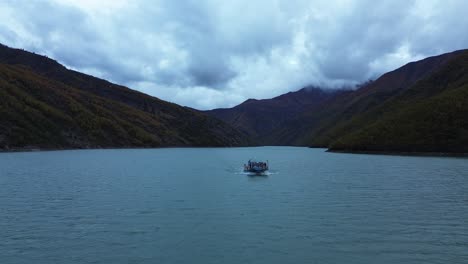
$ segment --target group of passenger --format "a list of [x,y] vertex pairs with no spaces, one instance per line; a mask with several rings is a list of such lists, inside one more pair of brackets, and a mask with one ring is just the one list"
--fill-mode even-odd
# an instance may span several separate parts
[[248,164],[244,164],[244,169],[246,170],[250,170],[254,168],[259,168],[263,170],[267,170],[268,168],[268,164],[265,162],[254,162],[250,160],[249,159]]

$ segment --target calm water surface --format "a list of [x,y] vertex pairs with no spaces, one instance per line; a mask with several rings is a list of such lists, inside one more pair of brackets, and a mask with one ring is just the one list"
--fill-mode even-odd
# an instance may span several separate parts
[[[468,159],[458,158],[384,156],[327,153],[320,149],[281,147],[201,149],[97,150],[64,151],[0,154],[0,262],[4,264],[15,263],[266,263],[468,263]],[[241,173],[242,164],[250,157],[269,160],[272,173],[265,177],[252,177]]]

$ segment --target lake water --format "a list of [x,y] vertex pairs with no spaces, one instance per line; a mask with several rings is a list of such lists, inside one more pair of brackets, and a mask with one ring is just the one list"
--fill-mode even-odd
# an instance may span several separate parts
[[[106,150],[91,150],[13,153],[0,153],[0,263],[237,263],[468,263],[468,159],[459,158],[387,156],[325,153],[323,149],[283,147],[261,147],[253,148]],[[270,161],[271,175],[253,177],[241,173],[241,166],[251,157]]]

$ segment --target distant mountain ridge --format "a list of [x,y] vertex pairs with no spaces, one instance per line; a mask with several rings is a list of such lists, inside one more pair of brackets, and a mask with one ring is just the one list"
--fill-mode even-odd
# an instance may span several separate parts
[[[327,147],[333,150],[367,151],[436,152],[468,152],[468,148],[464,138],[468,136],[468,128],[462,120],[468,113],[463,106],[468,104],[468,100],[465,96],[466,89],[465,80],[468,75],[466,64],[468,60],[468,50],[460,50],[410,63],[383,75],[376,80],[354,91],[339,91],[324,97],[318,96],[316,100],[302,106],[301,111],[288,111],[287,107],[268,104],[273,109],[263,110],[256,113],[275,113],[283,118],[277,118],[277,124],[273,127],[268,125],[262,136],[268,144]],[[239,122],[233,117],[240,118],[243,104],[249,103],[251,109],[261,108],[262,101],[249,101],[230,109],[218,109],[207,112],[247,132],[259,130],[250,124],[260,125],[264,122],[254,114],[250,114],[249,122]],[[415,131],[425,131],[425,133],[408,133],[403,137],[403,127],[411,128]],[[457,120],[455,124],[436,118],[438,116],[447,116],[448,120]],[[289,93],[279,97],[293,97],[294,93]],[[450,142],[442,138],[441,134],[451,138]],[[406,120],[401,118],[411,116],[413,119]],[[412,144],[410,140],[416,140],[417,144]],[[428,126],[438,127],[433,129],[427,129]],[[319,88],[314,95],[320,94]],[[426,109],[424,115],[421,109]],[[447,108],[440,108],[443,104]],[[430,123],[436,121],[438,125]],[[447,103],[450,99],[453,104]],[[302,90],[295,93],[301,94]],[[419,119],[424,117],[425,121]]]
[[293,119],[307,109],[311,107],[317,106],[339,94],[345,93],[348,91],[340,90],[325,90],[315,87],[306,87],[295,92],[291,92],[269,99],[264,99],[260,100],[250,99],[232,108],[210,110],[204,112],[227,122],[236,128],[251,136],[253,141],[260,145],[274,145],[281,144],[269,135],[274,131],[279,129],[287,122]]
[[0,103],[0,148],[7,149],[39,148],[44,149],[75,148],[128,147],[193,146],[236,146],[247,145],[250,139],[224,122],[188,108],[182,107],[101,79],[68,69],[51,59],[22,50],[0,45],[0,91],[2,99]]

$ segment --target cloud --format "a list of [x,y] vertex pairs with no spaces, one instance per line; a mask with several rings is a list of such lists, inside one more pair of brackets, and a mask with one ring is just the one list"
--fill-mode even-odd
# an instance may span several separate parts
[[344,0],[311,1],[249,0],[228,1],[204,0],[171,1],[167,0],[141,1],[120,0],[116,1],[66,0],[20,1],[0,1],[0,15],[2,22],[0,29],[0,42],[10,46],[22,48],[49,56],[74,69],[101,77],[176,103],[202,109],[233,106],[249,98],[269,98],[310,84],[330,88],[361,83],[413,60],[468,47],[468,35],[462,33],[468,28],[468,19],[464,13],[468,6],[468,2],[461,0],[442,1],[434,0],[396,1]]

